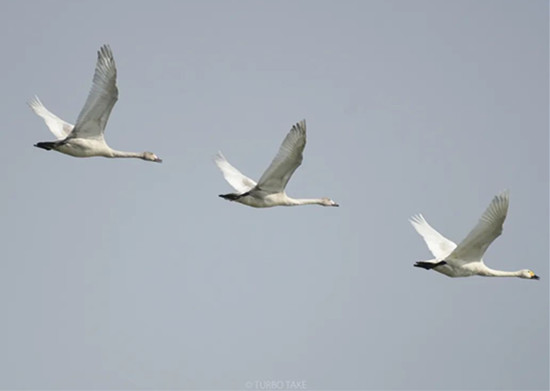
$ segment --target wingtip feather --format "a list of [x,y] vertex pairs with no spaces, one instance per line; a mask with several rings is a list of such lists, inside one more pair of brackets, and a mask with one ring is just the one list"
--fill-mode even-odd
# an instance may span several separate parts
[[111,48],[109,44],[103,44],[98,51],[98,59],[102,59],[104,58],[108,60],[113,60],[113,53]]
[[36,94],[35,96],[26,102],[29,107],[34,110],[44,106],[43,105],[42,103]]
[[510,193],[508,189],[505,189],[497,196],[500,200],[505,201],[509,201],[509,199]]
[[421,224],[425,222],[427,222],[426,221],[421,213],[419,213],[414,215],[409,219],[409,220],[411,224]]
[[223,155],[221,151],[219,151],[214,155],[213,159],[215,163],[219,166],[219,165],[224,163],[228,161],[227,160],[224,155]]
[[303,119],[302,120],[298,122],[294,125],[293,126],[292,130],[296,130],[305,133],[306,131],[306,121],[307,120]]

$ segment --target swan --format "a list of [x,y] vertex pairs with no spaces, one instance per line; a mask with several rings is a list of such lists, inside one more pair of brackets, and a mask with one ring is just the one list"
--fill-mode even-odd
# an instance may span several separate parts
[[308,199],[294,199],[286,195],[285,188],[291,176],[300,165],[303,159],[303,152],[306,141],[306,122],[303,120],[293,126],[285,138],[277,154],[270,165],[263,174],[257,183],[244,175],[227,161],[221,152],[217,154],[214,160],[226,180],[238,193],[218,195],[225,199],[258,208],[278,206],[291,206],[313,204],[338,207],[337,203],[328,198]]
[[36,96],[28,104],[33,111],[44,120],[47,126],[57,139],[57,141],[47,142],[39,142],[33,146],[47,150],[53,150],[76,157],[88,157],[99,156],[111,158],[138,158],[149,161],[162,162],[153,152],[126,152],[114,150],[107,145],[104,138],[104,132],[107,121],[112,109],[118,98],[118,90],[116,84],[116,67],[111,48],[107,45],[103,45],[98,52],[98,57],[91,90],[85,103],[79,115],[75,125],[66,122],[49,111]]
[[426,261],[418,261],[413,265],[428,270],[432,269],[450,277],[464,277],[476,275],[488,277],[515,277],[538,280],[539,278],[533,271],[526,269],[515,271],[503,271],[491,269],[484,264],[482,257],[489,246],[502,232],[503,223],[506,217],[509,203],[509,194],[507,190],[494,197],[477,224],[459,245],[446,238],[430,226],[421,214],[413,216],[410,221],[414,228],[423,238],[435,259]]

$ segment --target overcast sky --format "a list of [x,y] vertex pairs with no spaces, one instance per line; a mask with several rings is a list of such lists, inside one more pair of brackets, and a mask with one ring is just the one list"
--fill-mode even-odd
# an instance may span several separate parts
[[[549,58],[548,1],[241,1],[3,1],[0,16],[1,75],[0,114],[3,119],[0,206],[2,246],[0,277],[0,388],[63,389],[260,389],[268,383],[293,381],[312,389],[547,389],[549,385],[549,205],[548,114]],[[99,47],[107,42],[112,47],[118,71],[119,99],[107,124],[106,139],[112,148],[130,151],[152,151],[165,160],[161,165],[134,159],[77,158],[33,148],[33,143],[55,139],[25,102],[37,94],[48,109],[73,124],[89,91]],[[503,270],[533,269],[542,280],[476,277],[457,279],[412,267],[413,263],[432,256],[407,219],[420,211],[438,231],[457,242],[467,235],[494,196],[506,188],[510,190],[510,208],[502,234],[483,257],[488,266]],[[247,175],[258,180],[293,124],[306,118],[308,137],[303,163],[286,187],[290,197],[331,197],[341,208],[311,206],[258,210],[218,198],[231,190],[211,160],[218,150]]]

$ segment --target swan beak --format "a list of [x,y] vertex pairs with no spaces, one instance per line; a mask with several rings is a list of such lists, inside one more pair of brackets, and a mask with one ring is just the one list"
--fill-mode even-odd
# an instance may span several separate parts
[[538,280],[541,278],[539,276],[535,275],[531,278],[533,279]]
[[339,204],[337,203],[335,203],[331,206],[338,207],[339,207]]
[[157,157],[154,161],[160,163],[164,162],[163,161],[163,160]]

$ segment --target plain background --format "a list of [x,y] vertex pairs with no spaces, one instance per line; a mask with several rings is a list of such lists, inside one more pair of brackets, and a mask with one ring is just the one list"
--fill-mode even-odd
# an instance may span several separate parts
[[[1,70],[0,114],[3,119],[0,205],[2,248],[0,279],[0,388],[140,389],[225,389],[260,388],[270,381],[306,382],[308,389],[547,389],[549,385],[548,118],[548,2],[544,1],[121,1],[3,1],[0,16]],[[110,43],[117,63],[120,95],[107,127],[106,139],[116,150],[153,151],[165,160],[161,165],[138,160],[78,159],[32,147],[35,142],[54,139],[43,123],[24,103],[37,94],[49,110],[73,123],[88,94],[99,46]],[[437,230],[456,242],[465,237],[496,193],[509,188],[512,199],[503,234],[489,249],[484,259],[490,267],[504,270],[533,269],[541,281],[476,277],[456,280],[412,267],[412,263],[432,256],[407,219],[420,211]],[[258,210],[222,200],[217,195],[231,191],[211,159],[221,149],[230,162],[252,178],[260,178],[292,124],[307,119],[308,137],[304,161],[289,183],[288,194],[295,197],[331,197],[341,208],[304,207]]]

